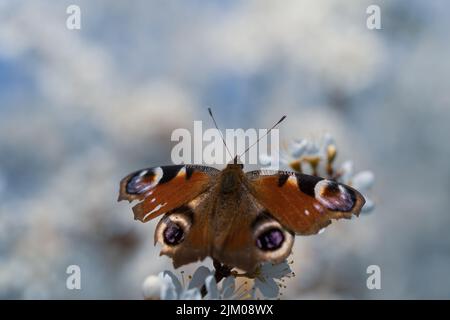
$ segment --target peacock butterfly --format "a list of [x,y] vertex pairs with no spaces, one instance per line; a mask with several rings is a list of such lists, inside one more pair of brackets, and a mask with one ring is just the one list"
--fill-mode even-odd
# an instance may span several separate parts
[[[262,262],[268,261],[278,263],[286,259],[292,249],[295,235],[309,235],[317,233],[331,223],[331,219],[350,218],[354,215],[358,216],[365,202],[363,196],[353,188],[335,181],[309,175],[286,171],[272,171],[262,170],[245,172],[237,157],[221,171],[211,167],[196,165],[173,165],[148,168],[131,173],[120,181],[120,191],[118,200],[139,201],[133,208],[135,219],[146,222],[164,214],[155,229],[154,240],[162,245],[161,254],[172,257],[174,268],[209,257],[223,264],[251,272]],[[284,117],[266,133],[268,133],[286,117]]]

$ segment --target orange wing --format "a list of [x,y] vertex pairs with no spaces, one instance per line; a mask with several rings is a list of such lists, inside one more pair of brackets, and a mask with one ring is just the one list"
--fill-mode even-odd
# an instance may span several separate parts
[[358,216],[365,202],[363,196],[356,190],[346,185],[314,176],[283,171],[253,171],[246,173],[248,187],[255,198],[263,206],[284,226],[297,234],[304,235],[314,234],[331,223],[331,219],[350,218],[354,215]]
[[141,201],[133,207],[135,219],[146,222],[154,218],[179,207],[193,199],[206,190],[211,186],[213,179],[220,171],[212,167],[189,165],[174,165],[172,166],[164,166],[151,168],[140,170],[129,175],[121,181],[118,201],[127,200],[131,202],[135,200]]

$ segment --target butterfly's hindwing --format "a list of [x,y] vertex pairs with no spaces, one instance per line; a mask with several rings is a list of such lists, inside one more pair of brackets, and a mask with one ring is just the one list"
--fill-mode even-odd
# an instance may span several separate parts
[[158,243],[161,245],[161,250],[160,255],[166,255],[172,258],[172,261],[175,268],[190,263],[205,259],[210,253],[210,249],[211,237],[208,231],[208,215],[204,215],[200,205],[208,196],[203,194],[190,202],[165,214],[159,222],[156,228],[154,236],[155,244]]

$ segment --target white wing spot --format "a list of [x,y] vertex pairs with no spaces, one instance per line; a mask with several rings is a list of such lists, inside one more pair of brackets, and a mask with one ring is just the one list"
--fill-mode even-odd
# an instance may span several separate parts
[[179,171],[177,175],[177,177],[179,176],[181,177],[186,176],[186,167],[184,167],[186,166],[182,167]]
[[146,220],[148,216],[156,212],[157,212],[163,207],[167,205],[167,202],[163,204],[158,204],[155,208],[144,216],[143,220]]
[[310,212],[306,209],[305,208],[304,214],[307,216],[309,216]]
[[133,193],[143,194],[146,193],[146,197],[152,193],[149,193],[153,188],[157,186],[163,175],[163,171],[160,166],[155,168],[151,170],[154,175],[154,180],[150,183],[144,183],[143,184],[142,179],[147,173],[148,175],[149,170],[145,170],[141,171],[137,177],[138,178],[133,178],[130,183],[132,183],[134,188],[137,190]]
[[297,185],[297,177],[295,176],[289,176],[288,180],[287,178],[287,183],[294,185]]
[[142,177],[148,173],[148,170],[143,170],[143,171],[139,173],[139,177]]
[[318,203],[314,203],[313,205],[315,209],[321,213],[322,214],[326,213],[325,212],[324,207]]

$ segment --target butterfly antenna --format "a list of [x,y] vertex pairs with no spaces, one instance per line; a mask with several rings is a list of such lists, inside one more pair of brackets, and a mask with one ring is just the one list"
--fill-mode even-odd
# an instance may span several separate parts
[[226,143],[223,135],[221,130],[220,130],[214,117],[212,113],[211,107],[210,109],[208,106],[208,111],[214,123],[215,127],[219,132],[221,136],[223,143],[225,146],[228,153],[233,160],[233,157]]
[[285,120],[286,116],[285,114],[280,120],[276,123],[261,137],[254,143],[247,148],[239,157],[239,158],[243,156],[245,154],[254,146],[262,139],[267,136],[270,132],[284,120]]

